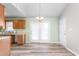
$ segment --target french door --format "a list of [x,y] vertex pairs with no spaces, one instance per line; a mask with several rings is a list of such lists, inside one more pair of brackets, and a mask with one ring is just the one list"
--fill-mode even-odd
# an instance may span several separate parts
[[49,29],[50,25],[49,27],[49,22],[45,20],[41,21],[30,21],[30,25],[31,35],[31,42],[50,42],[49,36],[50,38],[50,31],[49,33],[50,27]]

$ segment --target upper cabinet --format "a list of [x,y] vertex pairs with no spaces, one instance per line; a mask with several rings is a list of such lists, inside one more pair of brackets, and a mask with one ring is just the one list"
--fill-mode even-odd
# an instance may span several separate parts
[[4,11],[4,7],[1,3],[0,5],[0,30],[3,29],[5,29],[5,22]]
[[4,7],[1,3],[0,6],[0,17],[4,17]]
[[16,29],[25,29],[25,20],[19,19],[17,20],[13,20],[13,28]]

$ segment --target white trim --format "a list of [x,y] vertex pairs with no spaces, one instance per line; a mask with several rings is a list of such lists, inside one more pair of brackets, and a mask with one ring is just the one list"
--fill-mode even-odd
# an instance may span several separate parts
[[78,54],[66,46],[61,43],[60,44],[62,45],[69,51],[74,54],[74,55],[79,56],[79,54]]
[[77,56],[79,56],[79,54],[78,54],[72,50],[66,47],[65,48]]
[[28,42],[24,44],[33,43],[55,43],[60,44],[60,42]]

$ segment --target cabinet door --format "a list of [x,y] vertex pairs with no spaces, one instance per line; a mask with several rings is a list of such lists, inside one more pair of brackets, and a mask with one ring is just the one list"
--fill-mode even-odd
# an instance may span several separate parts
[[18,25],[19,25],[17,20],[14,20],[13,23],[13,27],[14,29],[18,29]]
[[20,29],[24,29],[25,27],[25,21],[23,20],[19,20],[19,27]]
[[[3,30],[3,27],[5,27],[5,21],[4,21],[4,18],[0,17],[0,27],[2,27]],[[1,29],[1,28],[0,29]]]
[[0,6],[0,29],[5,29],[5,23],[4,12],[4,7],[1,3]]
[[4,7],[1,3],[0,6],[0,17],[4,17]]
[[0,41],[0,56],[9,56],[10,54],[11,43],[11,39],[9,38],[5,39],[5,38],[1,40]]
[[16,38],[17,44],[19,44],[23,45],[24,43],[24,35],[17,35]]

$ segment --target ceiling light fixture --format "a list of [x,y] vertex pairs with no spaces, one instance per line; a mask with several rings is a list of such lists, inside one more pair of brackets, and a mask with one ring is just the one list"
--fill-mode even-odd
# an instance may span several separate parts
[[38,17],[37,15],[36,19],[40,19],[39,15]]
[[44,17],[37,17],[35,18],[39,20],[40,19],[44,19]]
[[40,19],[44,19],[44,17],[40,17]]

